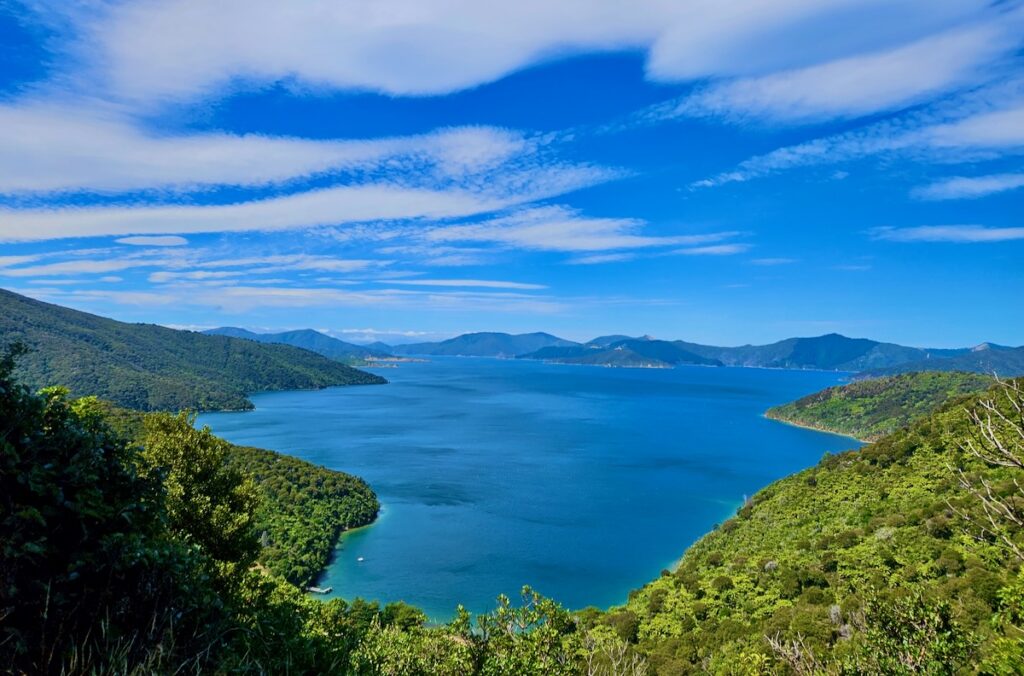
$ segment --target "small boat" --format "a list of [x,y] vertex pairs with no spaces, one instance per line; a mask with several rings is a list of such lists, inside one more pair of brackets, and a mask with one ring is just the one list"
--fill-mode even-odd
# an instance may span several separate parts
[[362,562],[364,561],[364,557],[358,557],[357,560],[357,562]]
[[316,594],[328,594],[332,592],[334,588],[330,587],[323,588],[314,586],[307,587],[308,592]]

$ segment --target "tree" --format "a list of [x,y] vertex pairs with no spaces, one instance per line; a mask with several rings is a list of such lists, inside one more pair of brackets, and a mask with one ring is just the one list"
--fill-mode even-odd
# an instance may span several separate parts
[[66,388],[50,388],[36,395],[13,380],[15,361],[25,350],[17,345],[0,354],[0,630],[0,664],[15,673],[88,672],[175,669],[199,654],[204,611],[193,602],[201,596],[194,557],[165,536],[164,498],[159,481],[136,472],[138,453],[106,425],[94,400],[69,401]]
[[259,541],[253,527],[253,515],[258,503],[258,496],[254,482],[226,462],[231,445],[212,434],[208,427],[198,430],[194,427],[195,414],[183,412],[177,415],[157,414],[146,416],[143,459],[147,475],[159,476],[164,485],[170,530],[185,542],[197,546],[207,555],[219,563],[231,563],[243,568],[252,564],[259,550]]
[[[972,474],[959,467],[955,469],[960,486],[980,508],[981,513],[961,508],[953,508],[973,529],[972,535],[981,541],[997,541],[1019,564],[1024,564],[1024,547],[1020,544],[1024,529],[1024,387],[1021,379],[1013,380],[998,380],[992,396],[982,399],[977,406],[968,411],[973,433],[960,447],[967,456],[981,461],[990,468],[1002,468],[1011,475],[1004,479],[994,479],[981,474]],[[984,665],[987,673],[1015,674],[1024,662],[1024,571],[1019,568],[1017,578],[999,593],[999,611],[993,619],[993,625],[1000,635],[991,656]]]

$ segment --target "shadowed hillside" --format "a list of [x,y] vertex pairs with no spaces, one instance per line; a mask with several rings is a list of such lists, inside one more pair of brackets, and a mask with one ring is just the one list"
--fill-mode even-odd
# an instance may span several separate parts
[[384,379],[308,351],[284,345],[266,345],[247,340],[175,330],[156,325],[125,323],[35,300],[0,289],[0,345],[22,342],[31,350],[19,363],[19,376],[34,389],[55,384],[67,386],[74,395],[96,395],[122,406],[143,410],[214,409],[251,409],[247,393],[263,391],[318,388],[341,385],[384,383]]

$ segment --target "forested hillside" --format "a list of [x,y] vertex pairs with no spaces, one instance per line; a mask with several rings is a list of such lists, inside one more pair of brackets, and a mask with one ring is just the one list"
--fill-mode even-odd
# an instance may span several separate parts
[[[1015,673],[1024,663],[1021,621],[1024,616],[1024,580],[1019,575],[1024,537],[1016,517],[1022,495],[1013,481],[1022,479],[1024,456],[1021,382],[953,405],[858,451],[825,457],[817,466],[767,486],[732,517],[689,549],[677,568],[631,595],[628,604],[606,616],[650,660],[657,673],[754,673],[764,670],[801,673],[957,673],[961,667],[972,673],[983,665],[987,673]],[[987,432],[978,422],[992,420]],[[980,411],[978,421],[967,411]]]
[[[257,559],[266,569],[300,587],[311,584],[326,567],[342,531],[373,523],[381,506],[373,490],[361,478],[312,464],[294,457],[263,449],[235,445],[209,435],[209,442],[222,446],[226,467],[253,481],[259,498],[255,507],[253,525],[260,543]],[[145,413],[115,406],[95,399],[93,404],[117,434],[141,446],[153,432],[146,427],[167,419],[163,414]]]
[[287,499],[320,483],[284,470],[281,485],[259,491],[282,459],[263,452],[231,459],[231,445],[192,425],[187,415],[147,415],[141,450],[117,431],[133,424],[90,399],[71,401],[56,388],[35,396],[12,380],[13,358],[0,357],[0,520],[6,538],[0,552],[1,661],[15,673],[166,673],[511,674],[1016,673],[1024,662],[1024,533],[1019,505],[1024,504],[1024,384],[1018,380],[966,398],[858,451],[827,457],[817,466],[772,484],[687,551],[677,568],[631,594],[622,608],[570,612],[526,589],[521,606],[501,597],[495,610],[473,621],[464,611],[448,626],[426,627],[422,613],[406,605],[312,600],[283,578],[256,565],[269,513],[268,495]]
[[221,327],[202,332],[208,335],[220,335],[251,340],[262,343],[272,343],[290,345],[311,351],[337,361],[356,364],[369,358],[385,358],[390,356],[387,352],[349,343],[311,329],[305,329],[272,333],[258,333],[235,327]]
[[682,348],[679,343],[649,339],[624,339],[603,346],[593,342],[586,345],[572,346],[550,346],[518,357],[524,359],[531,359],[561,363],[627,367],[668,368],[683,364],[690,364],[710,366],[722,366],[720,361],[698,355]]
[[266,518],[274,518],[260,501],[318,485],[320,477],[297,477],[306,467],[292,466],[278,477],[299,486],[272,486],[261,494],[259,480],[275,473],[279,457],[263,453],[233,458],[230,445],[204,430],[195,430],[187,415],[151,414],[143,419],[143,449],[129,442],[124,432],[139,429],[139,415],[113,409],[93,398],[69,401],[66,391],[55,387],[36,396],[12,378],[15,353],[0,354],[0,524],[4,537],[0,553],[0,665],[14,674],[72,673],[465,674],[577,674],[585,660],[608,664],[621,659],[627,646],[610,631],[583,631],[564,608],[525,589],[522,606],[501,598],[496,610],[473,621],[464,610],[450,626],[427,628],[422,612],[399,602],[381,606],[361,600],[320,602],[257,563]]
[[289,456],[261,449],[231,445],[227,465],[254,479],[262,498],[255,512],[254,525],[262,543],[258,560],[272,572],[299,586],[309,585],[326,568],[341,533],[345,530],[370,524],[377,516],[380,505],[372,489],[360,478],[314,465]]
[[917,372],[902,375],[856,381],[847,385],[831,387],[789,403],[769,409],[765,414],[770,418],[871,441],[893,432],[920,418],[927,416],[954,398],[986,389],[992,385],[993,379],[985,375],[955,372]]
[[178,410],[243,409],[252,407],[246,394],[259,391],[316,388],[340,385],[384,383],[384,378],[352,368],[309,351],[283,345],[266,345],[235,338],[215,336],[145,324],[129,324],[38,301],[0,289],[0,347],[20,340],[31,350],[19,363],[19,377],[34,388],[58,384],[68,387],[74,396],[95,395],[120,405],[141,410]]

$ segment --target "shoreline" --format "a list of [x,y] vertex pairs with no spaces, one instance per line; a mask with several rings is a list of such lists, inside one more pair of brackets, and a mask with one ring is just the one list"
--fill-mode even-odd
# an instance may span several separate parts
[[761,417],[769,420],[798,428],[841,436],[854,440],[865,445],[873,442],[869,440],[859,438],[851,434],[807,423],[803,423],[793,420],[786,419],[769,415],[766,411]]

